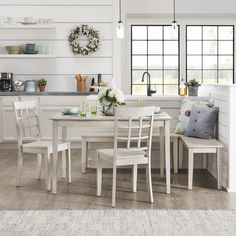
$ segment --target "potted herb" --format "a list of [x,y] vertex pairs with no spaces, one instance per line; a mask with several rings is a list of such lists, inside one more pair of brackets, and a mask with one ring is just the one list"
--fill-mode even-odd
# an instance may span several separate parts
[[45,89],[47,82],[45,79],[41,79],[37,81],[37,86],[39,87],[39,91],[42,92],[46,91],[45,90]]
[[193,79],[191,80],[190,80],[187,82],[185,84],[188,89],[188,95],[191,96],[197,96],[198,94],[198,87],[202,85],[197,81],[198,80]]

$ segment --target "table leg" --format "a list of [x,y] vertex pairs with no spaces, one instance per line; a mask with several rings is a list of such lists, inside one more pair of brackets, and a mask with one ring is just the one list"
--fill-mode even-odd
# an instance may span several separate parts
[[[67,164],[66,159],[66,151],[62,151],[62,178],[66,178],[66,162]],[[67,127],[62,127],[62,141],[65,142],[67,141]]]
[[165,144],[164,135],[164,127],[160,127],[160,177],[163,178],[164,178],[164,162],[165,156],[164,152],[165,146],[164,142]]
[[170,121],[165,121],[165,157],[166,173],[166,182],[167,194],[171,193],[170,192]]
[[57,167],[58,151],[58,123],[57,121],[53,121],[53,149],[52,172],[52,193],[55,194],[57,193]]

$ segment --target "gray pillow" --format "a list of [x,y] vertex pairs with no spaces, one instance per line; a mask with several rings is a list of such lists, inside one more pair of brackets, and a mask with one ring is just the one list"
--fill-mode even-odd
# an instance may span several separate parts
[[191,110],[190,119],[187,129],[186,134],[188,136],[200,138],[205,139],[212,139],[214,136],[214,129],[218,119],[219,108],[215,107],[210,107],[200,108],[194,105]]

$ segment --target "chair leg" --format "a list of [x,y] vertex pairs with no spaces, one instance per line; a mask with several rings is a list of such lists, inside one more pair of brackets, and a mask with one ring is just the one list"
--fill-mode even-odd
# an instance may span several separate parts
[[22,150],[18,150],[18,166],[17,177],[16,186],[19,187],[20,185],[20,181],[23,165],[23,155],[21,151]]
[[218,189],[222,189],[222,157],[220,148],[217,148],[217,155],[216,153],[217,157],[217,187]]
[[88,145],[87,141],[83,138],[82,139],[82,173],[86,173],[87,161],[87,157]]
[[178,152],[179,160],[179,169],[183,169],[183,144],[181,140],[179,138],[179,143],[178,141],[179,145],[179,154]]
[[207,169],[208,155],[207,153],[203,153],[202,156],[202,163],[203,169]]
[[149,193],[150,202],[153,203],[153,197],[152,182],[151,173],[151,169],[150,165],[147,165],[146,168],[146,180],[148,195]]
[[42,159],[42,155],[41,154],[37,154],[37,178],[38,180],[41,179],[41,173]]
[[173,144],[173,162],[174,170],[174,174],[178,174],[178,138],[176,137],[174,137]]
[[67,163],[68,161],[67,166],[67,175],[68,183],[71,183],[72,182],[71,177],[71,152],[70,145],[68,146],[67,155]]
[[112,207],[115,207],[116,199],[116,182],[117,170],[116,166],[113,166],[113,176],[112,191]]
[[160,127],[160,177],[163,178],[164,178],[164,170],[165,164],[164,166],[165,162],[165,157],[164,153],[165,149],[164,140],[164,128],[162,127]]
[[44,154],[45,166],[45,186],[46,190],[50,191],[51,189],[51,173],[50,168],[51,168],[50,164],[51,158],[50,160],[50,155],[48,152]]
[[66,151],[62,151],[61,153],[62,157],[62,178],[65,179],[66,177],[66,176],[67,170],[66,172],[67,167],[66,162],[67,162],[66,157]]
[[102,184],[102,161],[99,157],[99,153],[97,156],[97,194],[95,195],[100,196],[101,196]]
[[193,179],[193,166],[194,154],[192,149],[190,148],[189,147],[188,154],[188,189],[190,190],[192,189]]
[[136,164],[134,165],[133,166],[132,170],[133,182],[133,192],[137,192],[137,164]]

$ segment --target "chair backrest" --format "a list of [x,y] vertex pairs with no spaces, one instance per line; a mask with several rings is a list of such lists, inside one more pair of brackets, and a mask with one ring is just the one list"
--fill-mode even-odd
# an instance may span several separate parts
[[23,139],[24,138],[32,138],[35,140],[40,140],[40,131],[39,120],[36,103],[35,101],[23,101],[21,102],[13,102],[14,112],[15,110],[16,126],[17,130],[18,146],[22,145]]
[[147,107],[118,107],[115,112],[115,130],[114,135],[115,133],[114,142],[114,158],[118,157],[117,156],[117,149],[120,141],[123,143],[127,141],[127,145],[126,148],[129,149],[135,148],[136,149],[146,151],[146,155],[150,160],[151,154],[152,136],[153,128],[154,110],[154,106],[149,106]]

